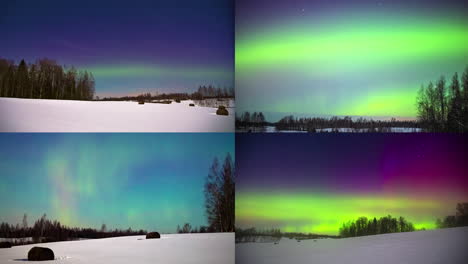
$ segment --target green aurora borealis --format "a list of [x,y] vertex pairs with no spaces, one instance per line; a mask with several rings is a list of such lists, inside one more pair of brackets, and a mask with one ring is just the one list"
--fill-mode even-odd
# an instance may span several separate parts
[[[440,209],[443,203],[433,197],[420,198],[404,196],[396,197],[381,195],[359,195],[355,194],[341,195],[322,194],[315,192],[272,192],[255,191],[253,192],[239,192],[236,202],[236,217],[244,224],[260,222],[265,226],[269,224],[286,232],[299,232],[337,235],[339,229],[343,223],[364,216],[371,218],[378,218],[390,214],[394,216],[404,216],[412,221],[416,228],[435,229],[435,222],[431,212],[435,209]],[[449,214],[453,212],[454,208],[447,208],[446,213]],[[449,201],[456,204],[456,201]]]
[[[239,22],[236,33],[236,83],[239,113],[246,111],[260,111],[284,115],[291,113],[309,116],[338,115],[416,118],[416,98],[419,87],[444,75],[448,80],[454,73],[463,71],[468,62],[468,24],[462,10],[441,10],[428,12],[412,8],[403,11],[384,7],[360,10],[356,8],[315,8],[312,2],[311,7],[301,11],[282,12],[281,9],[270,9],[273,18],[265,19],[260,22],[261,17],[249,20],[250,24]],[[247,15],[243,16],[244,7],[237,15],[241,18],[249,19]]]
[[229,0],[216,1],[210,0],[191,1],[187,0],[173,1],[137,1],[130,3],[123,0],[81,0],[79,4],[71,4],[60,0],[44,0],[39,2],[23,0],[2,1],[2,15],[0,19],[0,29],[5,36],[0,43],[1,57],[13,60],[18,64],[23,58],[28,64],[42,58],[48,58],[69,69],[73,66],[78,70],[91,72],[95,77],[96,96],[123,96],[144,93],[192,93],[201,85],[214,85],[224,87],[233,87],[234,79],[234,26],[233,1]]
[[65,225],[75,227],[88,227],[99,228],[104,222],[108,228],[157,230],[161,232],[175,232],[177,226],[188,222],[193,226],[206,225],[203,188],[206,177],[214,158],[223,159],[227,153],[234,155],[234,135],[227,133],[168,133],[76,134],[72,133],[54,134],[41,133],[31,134],[4,134],[0,138],[1,149],[0,158],[0,221],[12,224],[20,223],[23,214],[27,213],[30,226],[45,212],[49,220],[58,220]]
[[407,134],[327,134],[313,135],[297,133],[269,133],[261,134],[237,133],[236,138],[236,226],[243,228],[269,229],[278,228],[286,232],[298,232],[337,235],[342,224],[360,217],[377,218],[389,215],[396,217],[402,216],[414,224],[415,228],[433,229],[437,219],[450,215],[454,215],[456,204],[468,201],[468,167],[465,160],[468,153],[468,142],[463,135],[449,134],[425,134],[421,133]]

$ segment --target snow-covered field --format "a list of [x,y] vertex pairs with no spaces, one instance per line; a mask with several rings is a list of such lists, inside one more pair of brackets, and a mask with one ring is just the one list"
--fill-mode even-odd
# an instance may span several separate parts
[[286,263],[295,264],[345,263],[350,264],[356,263],[363,264],[369,263],[390,264],[428,264],[432,263],[449,264],[468,264],[468,226],[459,228],[453,228],[405,233],[399,233],[341,239],[329,239],[303,240],[299,242],[293,239],[282,238],[278,244],[270,243],[246,243],[236,244],[236,264],[282,264]]
[[101,239],[51,243],[21,246],[9,248],[0,248],[0,264],[27,260],[27,254],[30,248],[34,246],[43,246],[51,248],[54,251],[56,260],[52,261],[42,261],[37,263],[68,263],[72,264],[81,263],[133,263],[137,264],[144,263],[157,263],[170,264],[174,263],[227,264],[234,264],[234,233],[217,233],[213,234],[180,234],[162,235],[160,239],[152,239],[146,240],[144,236],[135,236]]
[[150,103],[140,105],[136,102],[108,102],[86,101],[30,99],[7,98],[0,98],[0,132],[234,132],[235,108],[228,108],[229,116],[222,116],[216,115],[216,108],[198,106],[192,107],[188,106],[193,101],[183,101],[179,103],[164,104]]

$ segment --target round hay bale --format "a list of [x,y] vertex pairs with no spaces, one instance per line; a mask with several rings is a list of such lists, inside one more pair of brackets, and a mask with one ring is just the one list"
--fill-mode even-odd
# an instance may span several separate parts
[[43,247],[33,247],[28,253],[28,260],[31,261],[37,261],[54,260],[55,258],[54,252],[49,248]]
[[227,109],[223,106],[219,106],[217,111],[216,112],[217,115],[225,115],[225,116],[229,115],[229,113]]
[[195,105],[196,104],[190,103],[189,106],[194,107]]
[[149,232],[148,234],[147,232],[146,239],[158,239],[160,238],[160,234],[157,232]]
[[3,242],[0,242],[0,248],[10,248],[12,247],[12,243],[7,241]]

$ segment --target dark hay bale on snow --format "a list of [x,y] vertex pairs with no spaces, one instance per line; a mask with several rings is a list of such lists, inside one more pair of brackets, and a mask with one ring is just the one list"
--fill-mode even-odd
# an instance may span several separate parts
[[158,239],[160,238],[160,234],[157,232],[149,232],[148,234],[147,232],[146,239]]
[[5,242],[0,242],[0,248],[10,248],[12,247],[12,243],[7,241]]
[[50,248],[40,247],[33,247],[28,253],[28,260],[31,261],[37,261],[54,260],[55,258],[54,253]]
[[189,106],[194,107],[195,105],[196,104],[190,103]]
[[137,103],[142,105],[146,102],[142,101],[138,101],[139,102]]
[[217,115],[225,115],[225,116],[229,115],[229,113],[227,109],[223,106],[219,106],[217,111],[216,112]]

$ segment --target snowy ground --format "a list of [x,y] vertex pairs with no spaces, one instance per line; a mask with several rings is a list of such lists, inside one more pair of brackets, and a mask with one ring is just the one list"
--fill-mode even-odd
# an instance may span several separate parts
[[270,243],[244,243],[236,244],[236,263],[241,264],[282,264],[286,263],[295,264],[345,263],[350,264],[356,263],[363,264],[369,263],[394,264],[428,264],[432,263],[449,264],[459,264],[468,263],[468,227],[435,230],[389,234],[341,239],[329,239],[303,240],[299,242],[293,239],[282,238],[278,244]]
[[0,98],[0,132],[234,132],[235,108],[228,108],[229,116],[223,116],[215,115],[217,108],[197,106],[192,107],[188,106],[193,101],[183,101],[179,103],[164,104],[148,103],[140,105],[136,102],[107,102],[85,101],[57,100]]
[[30,248],[34,246],[43,246],[51,248],[55,254],[56,260],[52,261],[42,261],[36,263],[68,263],[72,264],[83,263],[139,263],[160,263],[169,264],[176,263],[225,264],[234,264],[234,233],[217,233],[215,234],[182,234],[162,235],[161,239],[154,239],[146,240],[144,236],[136,236],[102,239],[49,243],[23,246],[19,246],[3,249],[0,248],[0,263],[21,263],[27,259],[27,254]]

